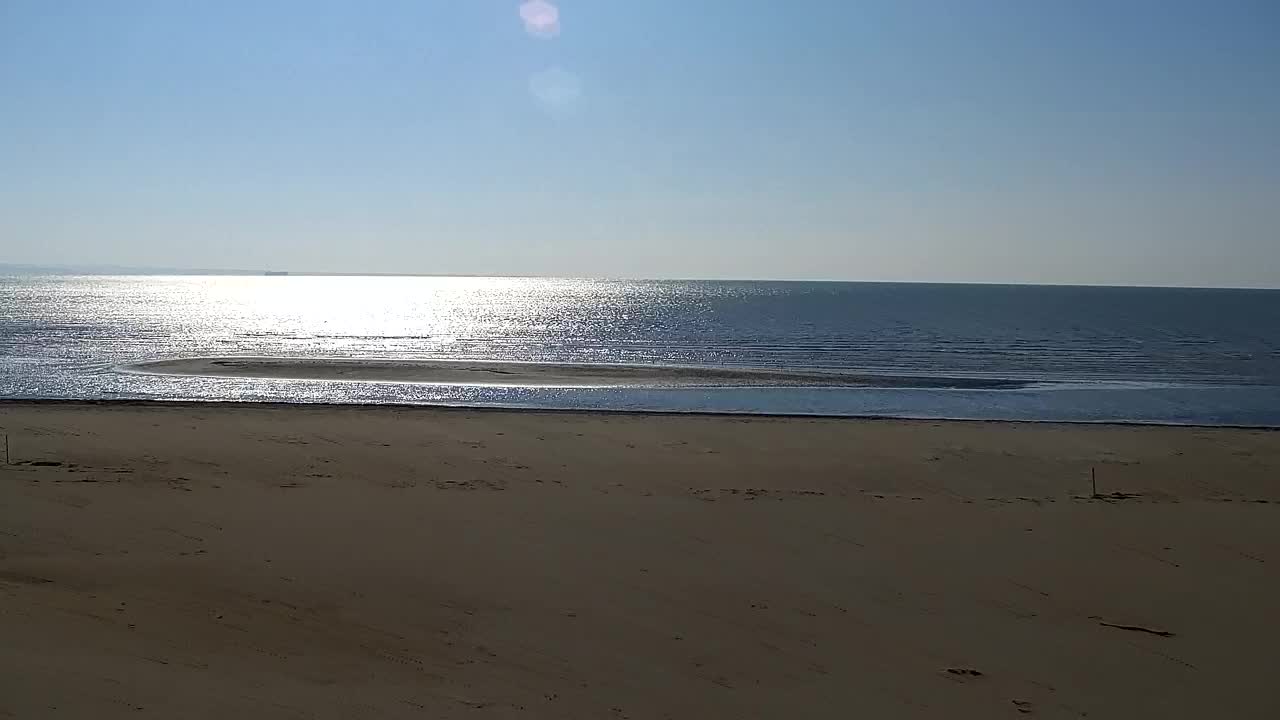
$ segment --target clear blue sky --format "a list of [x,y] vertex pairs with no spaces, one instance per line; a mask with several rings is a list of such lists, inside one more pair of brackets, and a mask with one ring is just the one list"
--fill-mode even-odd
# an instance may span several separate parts
[[562,0],[558,32],[528,33],[517,0],[218,0],[0,0],[0,263],[85,263],[320,271],[1280,286],[1280,2],[1205,0]]

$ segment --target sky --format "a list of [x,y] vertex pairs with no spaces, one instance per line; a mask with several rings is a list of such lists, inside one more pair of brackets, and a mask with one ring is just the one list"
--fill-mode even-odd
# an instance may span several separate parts
[[219,0],[0,0],[0,262],[290,270],[312,272],[1057,283],[1280,287],[1280,4],[1271,0],[464,0]]

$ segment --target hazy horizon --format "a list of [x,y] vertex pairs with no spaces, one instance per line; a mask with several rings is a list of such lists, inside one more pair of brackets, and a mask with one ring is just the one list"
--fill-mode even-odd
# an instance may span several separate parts
[[963,285],[1124,288],[1147,289],[1179,289],[1280,291],[1280,286],[1244,285],[1174,285],[1142,284],[997,282],[956,280],[946,281],[904,279],[868,280],[815,277],[808,278],[754,277],[685,277],[681,276],[643,277],[616,275],[573,276],[569,275],[525,275],[470,273],[436,273],[392,272],[372,273],[329,271],[294,271],[270,269],[157,267],[104,265],[45,265],[0,263],[0,276],[9,270],[19,276],[186,277],[254,277],[277,276],[297,277],[406,278],[476,278],[608,281],[665,282],[762,283],[806,283],[910,285]]
[[1084,2],[1054,7],[996,0],[949,4],[919,0],[685,3],[482,0],[467,3],[235,2],[183,7],[149,0],[120,4],[11,0],[0,8],[0,263],[300,273],[807,280],[1278,288],[1280,277],[1280,6],[1264,2]]

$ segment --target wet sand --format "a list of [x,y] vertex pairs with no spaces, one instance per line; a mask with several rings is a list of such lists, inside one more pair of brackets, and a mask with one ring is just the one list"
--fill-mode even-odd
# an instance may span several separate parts
[[1026,387],[1026,382],[1001,379],[880,375],[830,371],[795,371],[741,368],[686,367],[643,365],[421,360],[249,358],[229,357],[176,359],[139,363],[124,368],[131,371],[158,374],[268,378],[531,386],[594,387],[853,387],[1004,389]]
[[1280,637],[1280,433],[1253,430],[518,412],[368,407],[0,403],[0,431],[10,435],[13,463],[0,468],[0,717],[135,718],[850,718],[1272,718],[1280,714],[1273,682]]

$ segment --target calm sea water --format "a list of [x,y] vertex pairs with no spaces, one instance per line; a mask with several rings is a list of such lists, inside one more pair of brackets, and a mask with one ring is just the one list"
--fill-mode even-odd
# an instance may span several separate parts
[[[1280,426],[1280,291],[895,284],[564,280],[519,278],[216,277],[0,277],[0,398],[138,399],[406,403],[566,408],[792,413],[1054,420],[1105,420]],[[405,384],[148,376],[118,372],[120,365],[151,359],[217,355],[479,359],[845,369],[885,374],[967,376],[1032,380],[1036,386],[1014,390],[827,389],[820,388],[654,389],[495,388]]]

